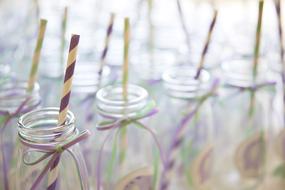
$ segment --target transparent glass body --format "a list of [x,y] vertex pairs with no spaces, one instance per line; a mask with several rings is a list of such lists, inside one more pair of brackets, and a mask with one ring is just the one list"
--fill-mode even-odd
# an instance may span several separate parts
[[[209,189],[209,184],[211,173],[212,152],[214,143],[214,128],[211,97],[206,99],[199,107],[200,98],[210,91],[211,82],[211,78],[208,72],[203,69],[198,80],[194,79],[196,72],[196,67],[182,66],[180,67],[174,67],[165,72],[162,77],[165,90],[165,94],[162,98],[159,108],[160,111],[154,126],[157,126],[157,130],[163,147],[166,152],[166,160],[170,158],[174,151],[170,151],[171,143],[173,143],[175,138],[175,134],[183,121],[188,117],[190,113],[193,113],[193,117],[186,122],[182,135],[182,142],[175,151],[174,166],[172,170],[172,177],[168,189]],[[205,175],[205,181],[204,179],[202,175]]]
[[216,108],[217,115],[216,119],[219,124],[218,132],[216,153],[220,158],[215,160],[215,180],[217,189],[257,189],[259,185],[265,178],[268,165],[267,164],[266,154],[270,155],[270,139],[275,130],[272,121],[272,116],[274,115],[273,102],[275,91],[273,82],[270,86],[270,76],[267,68],[264,62],[259,62],[256,79],[253,76],[253,65],[251,59],[234,59],[231,61],[225,62],[222,66],[224,85],[221,91],[220,98]]
[[[107,85],[110,80],[110,68],[107,66],[104,67],[102,72],[101,81],[99,81],[99,66],[98,68],[99,63],[90,62],[82,61],[80,65],[76,68],[74,76],[73,89],[72,93],[74,94],[73,102],[72,100],[71,105],[71,109],[77,117],[77,122],[78,128],[83,129],[90,128],[90,127],[94,128],[96,122],[94,114],[95,108],[94,103],[97,90],[102,86]],[[88,116],[91,114],[93,115],[93,120],[89,120]]]
[[[22,114],[37,108],[40,105],[39,86],[40,85],[36,84],[32,92],[28,93],[26,89],[27,87],[27,83],[23,81],[8,81],[0,86],[0,157],[1,155],[0,164],[0,189],[9,188],[10,185],[14,184],[14,180],[11,180],[11,176],[14,175],[12,168],[15,167],[15,163],[13,162],[12,158],[15,153],[15,145],[17,134],[17,129],[16,125],[17,123],[18,117]],[[19,108],[22,106],[21,110]]]
[[[32,148],[28,145],[20,142],[23,141],[36,145],[55,146],[63,145],[79,133],[75,125],[75,118],[72,112],[68,111],[67,118],[65,124],[61,126],[57,125],[59,108],[44,108],[30,112],[29,112],[20,117],[18,124],[18,136],[19,140],[17,145],[17,161],[16,174],[13,181],[16,186],[12,189],[21,190],[30,189],[35,182],[36,179],[43,170],[50,159],[51,156],[35,164],[30,165],[28,164],[39,159],[39,158],[45,154],[40,149]],[[89,189],[88,187],[87,172],[84,160],[79,148],[79,144],[75,144],[63,151],[60,156],[59,167],[59,175],[56,188],[59,189]],[[48,171],[42,180],[38,185],[37,189],[47,189]],[[81,175],[81,183],[79,177]]]
[[[93,147],[101,147],[104,140],[111,132],[113,134],[106,143],[102,156],[102,181],[106,189],[114,189],[114,186],[117,184],[118,180],[131,172],[144,167],[151,167],[153,163],[153,151],[156,150],[155,142],[150,133],[143,129],[133,122],[131,122],[126,125],[120,123],[118,127],[105,131],[99,131],[95,132]],[[99,90],[96,95],[96,105],[98,114],[98,124],[103,121],[115,121],[125,119],[123,118],[134,119],[141,111],[147,107],[149,102],[151,101],[148,92],[143,88],[139,86],[129,84],[127,88],[128,93],[128,97],[127,101],[124,100],[122,94],[122,85],[107,86]],[[151,121],[153,117],[145,117],[136,121],[152,129]],[[111,154],[116,150],[115,156]],[[96,152],[98,158],[98,148]]]

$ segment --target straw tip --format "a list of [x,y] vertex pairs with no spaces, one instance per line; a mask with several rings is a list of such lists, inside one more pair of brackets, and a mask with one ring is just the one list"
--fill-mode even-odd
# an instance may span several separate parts
[[74,41],[79,41],[80,37],[80,35],[76,34],[72,34],[71,40]]
[[40,21],[41,24],[47,24],[48,21],[45,19],[41,18]]
[[124,19],[125,23],[129,23],[129,19],[130,21],[129,17],[125,17]]

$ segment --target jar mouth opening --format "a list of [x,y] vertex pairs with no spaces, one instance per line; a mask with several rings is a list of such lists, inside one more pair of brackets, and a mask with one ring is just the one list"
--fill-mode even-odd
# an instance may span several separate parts
[[139,111],[145,107],[149,99],[149,96],[147,91],[143,88],[139,86],[130,84],[127,86],[128,94],[128,99],[124,100],[122,93],[123,90],[122,85],[119,85],[107,86],[99,90],[96,95],[96,105],[99,112],[101,114],[117,118],[125,116],[130,116],[134,115]]
[[75,119],[74,114],[68,110],[65,124],[60,126],[56,123],[58,122],[59,108],[51,107],[46,108],[40,109],[29,112],[21,116],[18,121],[18,131],[19,137],[25,140],[41,143],[54,143],[62,141],[73,135],[76,130],[74,123],[75,123]]
[[224,78],[225,83],[229,85],[244,87],[249,87],[255,85],[256,82],[263,82],[267,80],[267,75],[268,67],[265,62],[260,61],[258,67],[256,78],[254,78],[253,73],[253,66],[252,59],[235,59],[230,61],[224,62],[221,66],[223,72]]
[[32,91],[33,92],[27,92],[27,88],[28,84],[26,81],[10,81],[6,82],[0,86],[0,110],[3,111],[7,111],[11,113],[15,112],[18,107],[26,100],[29,98],[28,102],[26,104],[22,110],[26,110],[30,108],[30,107],[34,107],[39,104],[41,100],[40,99],[39,90],[40,88],[38,83],[35,83],[34,87]]
[[168,70],[163,73],[162,78],[164,82],[163,84],[165,88],[168,95],[175,98],[190,99],[199,97],[205,94],[206,92],[210,87],[211,76],[210,76],[209,72],[203,69],[202,68],[201,73],[198,79],[195,79],[196,73],[197,73],[197,69],[196,67],[188,66],[177,66]]
[[[83,93],[93,93],[97,91],[98,90],[99,82],[99,66],[93,62],[85,62],[76,68],[76,70],[74,74],[74,80],[73,84],[74,88],[74,92]],[[104,66],[102,73],[101,83],[106,83],[111,72],[111,70],[109,66]]]

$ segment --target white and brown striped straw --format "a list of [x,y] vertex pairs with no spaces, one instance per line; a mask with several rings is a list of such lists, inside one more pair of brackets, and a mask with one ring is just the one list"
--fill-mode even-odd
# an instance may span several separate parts
[[200,75],[202,68],[203,70],[205,59],[205,57],[208,51],[209,47],[209,45],[211,41],[213,30],[215,26],[217,18],[218,12],[216,9],[214,12],[214,15],[209,28],[206,40],[201,56],[198,67],[197,72],[195,78],[196,79],[198,79]]
[[[72,82],[74,70],[75,68],[76,60],[78,45],[80,37],[79,35],[72,35],[70,45],[68,57],[66,70],[64,80],[64,84],[62,93],[61,98],[59,114],[58,119],[58,125],[60,126],[65,124],[67,115],[69,102],[71,93]],[[51,167],[49,172],[48,179],[48,186],[47,190],[55,190],[58,179],[59,171],[59,165],[60,157],[57,157]]]
[[99,81],[101,81],[102,71],[103,73],[103,68],[105,63],[105,59],[107,55],[109,47],[110,40],[112,35],[113,27],[115,18],[115,14],[113,13],[111,13],[109,23],[107,29],[104,45],[104,48],[101,55],[100,60],[99,73],[98,71],[99,75]]

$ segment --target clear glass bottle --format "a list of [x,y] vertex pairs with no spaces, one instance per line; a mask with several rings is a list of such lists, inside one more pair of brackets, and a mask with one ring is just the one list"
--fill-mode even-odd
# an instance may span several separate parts
[[231,189],[235,190],[248,189],[257,189],[258,185],[265,179],[267,167],[270,167],[266,159],[266,154],[271,155],[269,145],[270,139],[275,129],[271,119],[274,114],[273,103],[275,91],[275,83],[271,80],[269,71],[266,64],[262,58],[258,65],[257,76],[253,78],[253,65],[251,59],[235,59],[225,62],[222,66],[224,84],[220,96],[219,102],[216,108],[218,122],[220,127],[218,128],[217,147],[216,151],[219,156],[215,163],[215,167],[216,185],[217,189]]
[[111,72],[109,66],[104,66],[100,80],[99,78],[99,63],[94,61],[94,62],[89,59],[84,58],[78,60],[79,64],[75,71],[74,75],[73,90],[72,92],[74,95],[73,101],[71,103],[71,109],[74,110],[74,114],[77,115],[77,124],[80,129],[85,129],[93,125],[92,127],[93,129],[96,123],[95,119],[93,123],[88,123],[90,118],[87,117],[92,114],[94,118],[94,110],[95,112],[94,104],[96,93],[100,86],[104,86],[111,81],[110,76]]
[[158,150],[153,137],[151,133],[137,123],[138,122],[150,129],[155,131],[150,124],[152,119],[152,115],[148,115],[149,113],[154,111],[154,103],[149,96],[148,92],[143,88],[139,86],[129,84],[127,89],[128,91],[128,100],[124,101],[122,94],[122,85],[107,86],[97,91],[96,100],[97,111],[99,115],[97,129],[99,128],[104,121],[114,122],[111,129],[104,131],[97,131],[97,132],[94,144],[94,150],[97,150],[95,154],[98,159],[99,155],[98,150],[101,148],[104,141],[109,135],[113,133],[107,141],[101,154],[102,158],[101,175],[101,184],[107,189],[119,188],[115,184],[119,184],[118,180],[128,174],[144,167],[148,167],[152,168],[155,159],[153,152]]
[[[60,126],[57,126],[59,109],[57,108],[49,107],[29,112],[20,117],[18,124],[18,138],[19,140],[17,148],[17,160],[16,175],[13,181],[16,185],[15,189],[23,190],[30,189],[39,175],[44,169],[55,152],[41,160],[40,158],[47,153],[45,149],[36,147],[34,146],[51,147],[52,150],[61,150],[60,154],[59,169],[58,168],[59,175],[56,188],[61,189],[81,189],[85,190],[89,189],[87,177],[87,172],[84,160],[79,147],[79,141],[66,148],[58,148],[70,142],[75,142],[74,139],[80,134],[75,125],[75,118],[72,112],[68,111],[66,121],[64,125]],[[49,170],[44,174],[46,174],[38,184],[37,189],[46,189],[48,180]]]
[[[162,141],[163,148],[166,152],[166,164],[165,169],[162,174],[162,178],[160,184],[160,189],[210,189],[211,174],[214,139],[214,131],[215,129],[213,121],[212,104],[211,96],[204,96],[211,91],[211,76],[206,70],[202,70],[200,77],[196,81],[195,77],[197,68],[183,65],[172,68],[163,73],[163,84],[165,88],[165,94],[162,98],[161,103],[158,107],[160,111],[154,126],[157,126],[159,137]],[[174,145],[181,136],[182,142],[177,146]],[[170,180],[166,174],[173,174]],[[167,188],[161,188],[166,184]],[[184,126],[182,130],[180,126]],[[177,131],[185,131],[180,133]]]
[[37,108],[40,104],[41,100],[39,94],[39,85],[35,84],[33,91],[30,93],[27,92],[27,83],[23,81],[15,81],[11,80],[11,81],[6,82],[0,86],[0,157],[1,155],[0,164],[0,181],[0,189],[4,189],[8,188],[13,185],[15,181],[11,180],[11,176],[14,175],[12,169],[15,165],[12,159],[11,159],[15,153],[15,145],[17,134],[17,128],[15,127],[19,116],[22,114]]

